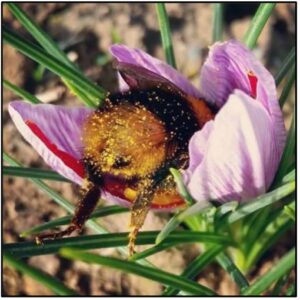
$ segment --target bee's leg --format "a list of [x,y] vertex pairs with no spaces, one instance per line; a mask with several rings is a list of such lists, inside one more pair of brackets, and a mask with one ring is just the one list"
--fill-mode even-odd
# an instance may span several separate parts
[[151,184],[144,188],[143,190],[138,196],[133,205],[131,209],[130,229],[129,240],[129,256],[132,256],[134,254],[134,250],[136,238],[139,231],[139,230],[143,225],[152,202],[154,191],[154,186]]
[[95,208],[98,201],[101,195],[101,191],[99,186],[95,185],[88,181],[88,185],[83,190],[84,195],[80,201],[77,205],[74,216],[71,221],[69,226],[64,230],[56,232],[43,233],[35,237],[36,243],[39,244],[45,239],[54,239],[62,237],[66,235],[70,235],[73,231],[77,230],[81,231],[85,222],[91,214]]

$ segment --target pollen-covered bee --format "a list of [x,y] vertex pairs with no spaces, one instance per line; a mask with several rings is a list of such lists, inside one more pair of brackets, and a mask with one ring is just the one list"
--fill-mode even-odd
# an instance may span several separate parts
[[214,117],[213,111],[203,100],[187,95],[171,82],[143,68],[125,63],[118,63],[116,67],[124,80],[131,87],[130,91],[108,95],[104,102],[86,121],[82,130],[83,160],[86,170],[86,183],[83,189],[83,195],[70,226],[66,230],[56,233],[38,235],[38,241],[47,238],[60,237],[81,228],[95,207],[102,191],[132,202],[130,223],[131,231],[129,238],[129,253],[132,255],[137,234],[144,222],[148,211],[151,206],[158,208],[183,206],[185,203],[176,190],[176,186],[169,172],[170,167],[182,169],[188,166],[188,144],[193,133],[201,129],[203,125]]

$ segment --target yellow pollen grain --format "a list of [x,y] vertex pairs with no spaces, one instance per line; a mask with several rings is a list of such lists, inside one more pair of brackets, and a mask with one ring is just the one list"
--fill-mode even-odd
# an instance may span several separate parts
[[134,190],[130,188],[126,188],[124,191],[124,195],[127,199],[131,201],[135,201],[137,197],[138,194],[137,191]]

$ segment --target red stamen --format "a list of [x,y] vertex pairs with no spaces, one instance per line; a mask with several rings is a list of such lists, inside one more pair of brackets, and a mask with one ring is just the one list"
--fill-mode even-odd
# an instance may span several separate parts
[[258,97],[257,96],[257,84],[258,80],[255,74],[251,71],[250,70],[247,74],[248,78],[250,84],[251,92],[250,96],[254,98]]
[[85,173],[84,171],[84,167],[82,163],[66,152],[58,149],[56,145],[52,143],[51,142],[45,135],[37,125],[30,120],[26,120],[25,122],[26,124],[31,130],[46,146],[51,152],[62,160],[64,164],[70,168],[78,175],[83,178]]

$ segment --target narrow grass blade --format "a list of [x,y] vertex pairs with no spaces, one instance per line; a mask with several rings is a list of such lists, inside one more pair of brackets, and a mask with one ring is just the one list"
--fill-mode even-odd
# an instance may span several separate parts
[[247,280],[242,273],[233,262],[227,254],[223,253],[222,253],[218,255],[216,259],[223,269],[228,272],[234,281],[240,289],[241,292],[245,290],[248,286],[249,288],[249,284]]
[[171,243],[162,243],[158,245],[156,245],[141,252],[137,253],[135,253],[132,257],[128,258],[132,261],[137,261],[140,259],[145,258],[158,253],[175,246],[177,244]]
[[[80,72],[79,68],[69,60],[67,56],[57,45],[47,33],[42,30],[38,24],[37,24],[30,18],[26,14],[17,4],[13,3],[7,3],[7,5],[13,14],[18,20],[44,49],[46,52],[60,60],[71,68],[85,76]],[[65,83],[70,88],[73,93],[83,100],[86,104],[93,103],[93,96],[90,97],[89,93],[85,91],[80,91],[73,83],[66,80]]]
[[172,175],[177,186],[178,190],[180,194],[186,201],[188,205],[191,205],[195,203],[194,199],[192,197],[188,192],[183,182],[181,174],[178,170],[174,168],[170,168],[170,172]]
[[267,290],[273,282],[277,281],[280,278],[286,274],[292,269],[295,264],[295,248],[291,250],[278,262],[276,264],[269,272],[264,275],[260,277],[248,288],[241,294],[245,295],[259,295],[263,292]]
[[292,69],[288,77],[286,82],[279,99],[279,103],[281,108],[282,108],[288,98],[289,95],[293,86],[295,80],[296,70],[295,65],[293,65]]
[[220,219],[230,212],[235,211],[239,205],[239,202],[237,201],[231,201],[223,204],[219,207],[216,209],[215,218],[216,219]]
[[252,213],[270,205],[278,201],[291,194],[295,191],[295,181],[292,181],[270,192],[258,197],[254,200],[250,200],[250,201],[242,205],[235,211],[231,213],[228,217],[228,221],[229,223],[233,223],[243,218]]
[[171,33],[168,16],[167,13],[164,3],[158,3],[156,4],[156,8],[159,24],[160,30],[162,43],[166,58],[167,63],[176,68],[176,63],[173,49]]
[[[37,255],[43,255],[57,252],[62,247],[69,247],[83,249],[87,250],[91,249],[104,248],[118,247],[127,245],[129,232],[124,232],[122,233],[110,233],[98,235],[81,236],[77,237],[64,238],[53,240],[46,240],[43,245],[38,245],[34,242],[11,243],[3,245],[3,248],[6,252],[18,257],[25,257]],[[226,245],[227,246],[232,245],[232,241],[228,237],[213,233],[201,232],[193,232],[188,231],[184,232],[174,232],[165,240],[164,244],[173,244],[173,245],[185,243],[196,243],[194,242],[202,243]],[[143,245],[154,244],[158,231],[140,232],[136,241],[136,245]]]
[[[48,195],[52,198],[61,206],[67,210],[68,212],[73,213],[74,209],[74,206],[68,201],[61,196],[51,188],[39,179],[31,178],[30,180],[33,182],[42,190]],[[10,157],[5,153],[3,153],[3,159],[8,163],[13,166],[19,167],[23,167],[20,164]]]
[[107,257],[102,256],[90,253],[83,252],[72,249],[65,249],[60,250],[60,254],[65,257],[70,259],[77,260],[92,264],[97,264],[109,267],[120,270],[124,272],[134,274],[151,280],[156,281],[162,284],[166,284],[170,286],[178,288],[189,293],[193,295],[215,295],[215,293],[211,290],[206,287],[189,280],[188,280],[183,277],[174,275],[161,270],[159,270],[144,266],[141,266],[134,262],[120,260],[115,258]]
[[48,53],[43,50],[39,47],[29,42],[10,30],[4,27],[3,32],[3,37],[4,41],[12,46],[25,55],[29,57],[40,64],[44,66],[65,80],[67,80],[73,84],[79,89],[83,92],[88,92],[93,98],[93,102],[85,104],[95,107],[99,105],[99,101],[106,96],[106,92],[101,88],[97,86],[90,82],[87,78],[77,71],[67,65]]
[[289,131],[286,144],[285,147],[276,175],[271,188],[278,185],[282,180],[287,173],[289,169],[290,165],[294,163],[296,147],[295,143],[296,139],[295,130],[295,113],[294,111],[292,122]]
[[36,104],[42,103],[40,100],[33,95],[26,91],[21,88],[20,88],[8,81],[4,79],[3,82],[3,87],[6,88],[14,93],[18,96],[27,101],[31,103]]
[[283,177],[282,182],[285,183],[292,181],[296,180],[295,179],[295,169],[293,169],[293,170]]
[[265,230],[263,232],[255,242],[250,249],[247,254],[247,258],[245,262],[244,270],[246,271],[251,269],[267,250],[269,250],[287,230],[291,228],[294,224],[286,214],[282,210],[280,214],[271,222],[267,225]]
[[[20,237],[26,237],[30,235],[37,234],[43,231],[55,228],[56,227],[69,224],[73,216],[69,215],[64,217],[63,217],[50,221],[38,226],[32,228],[25,231],[20,234]],[[114,204],[113,206],[109,206],[100,208],[95,210],[95,212],[91,215],[89,219],[92,219],[106,216],[116,214],[127,212],[129,211],[128,208],[116,206]]]
[[213,6],[213,43],[218,41],[222,41],[223,31],[223,16],[224,4],[222,3],[214,3]]
[[[74,211],[74,206],[68,201],[62,197],[42,181],[38,179],[32,179],[30,180],[34,183],[51,197],[60,205],[65,208],[67,212],[73,213]],[[104,234],[109,233],[105,228],[101,226],[96,222],[92,220],[88,220],[85,225],[98,233]],[[22,165],[12,158],[5,153],[3,153],[3,159],[8,163],[13,166],[17,166],[22,167]],[[142,265],[147,266],[155,267],[153,264],[148,261],[144,259],[141,259],[137,262]],[[128,251],[127,247],[119,247],[118,250],[121,253],[126,256],[128,255]]]
[[274,287],[272,292],[272,296],[280,296],[281,291],[284,285],[287,283],[288,279],[288,274],[286,274],[280,278],[276,283]]
[[295,66],[295,47],[293,47],[283,62],[279,70],[275,76],[275,80],[276,86],[278,86],[286,75],[291,69],[294,64]]
[[202,202],[197,202],[193,205],[185,210],[179,215],[178,216],[178,220],[183,221],[187,218],[197,215],[201,214],[201,213],[205,212],[209,209],[213,208],[213,205],[208,201],[200,201]]
[[296,287],[294,283],[288,288],[288,289],[285,295],[288,296],[296,296]]
[[197,213],[199,213],[204,210],[208,207],[210,207],[210,203],[208,202],[199,202],[183,211],[178,213],[173,216],[168,222],[158,235],[155,243],[158,244],[165,240],[168,235],[177,228],[180,223],[186,218],[190,216],[191,215],[187,213],[195,207],[197,207]]
[[294,201],[288,205],[284,206],[284,211],[286,215],[288,215],[291,220],[293,220],[293,222],[296,222],[296,218],[295,205],[295,201]]
[[245,230],[244,238],[242,239],[241,240],[243,251],[247,257],[247,254],[253,246],[260,236],[265,230],[269,223],[270,223],[278,217],[280,213],[280,211],[276,211],[274,212],[270,206],[267,207],[262,209],[257,212],[255,218],[248,223],[247,220],[245,223],[243,227],[246,227]]
[[179,213],[175,215],[174,215],[168,222],[162,230],[157,236],[155,242],[156,246],[157,245],[163,241],[169,236],[172,231],[174,231],[181,222],[177,217],[181,214]]
[[269,18],[272,12],[275,7],[276,3],[261,3],[250,25],[248,30],[245,35],[244,40],[245,44],[252,50],[255,46],[260,34]]
[[[216,255],[217,255],[225,248],[222,246],[215,246],[208,249],[208,250],[201,254],[189,264],[186,268],[181,274],[182,277],[193,280],[201,271],[215,259]],[[165,290],[162,295],[165,296],[174,296],[178,294],[180,290],[177,288],[168,287],[170,288],[165,289]]]
[[4,262],[8,264],[11,267],[21,272],[25,275],[29,276],[53,292],[54,294],[62,296],[74,296],[78,294],[73,290],[67,287],[61,282],[55,278],[33,267],[28,265],[24,262],[20,260],[15,259],[13,256],[7,253],[4,253],[3,258]]
[[17,19],[24,27],[35,39],[48,53],[60,60],[70,67],[79,71],[79,69],[69,60],[67,56],[57,45],[48,34],[41,29],[39,25],[34,22],[16,3],[6,3],[10,10]]
[[55,172],[36,168],[30,168],[16,167],[4,166],[3,169],[3,175],[10,176],[23,177],[32,178],[36,178],[46,180],[52,180],[57,181],[70,182],[68,179],[62,176]]

